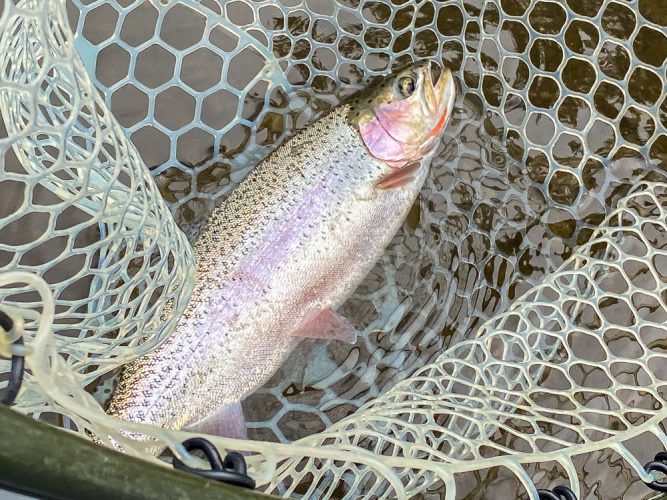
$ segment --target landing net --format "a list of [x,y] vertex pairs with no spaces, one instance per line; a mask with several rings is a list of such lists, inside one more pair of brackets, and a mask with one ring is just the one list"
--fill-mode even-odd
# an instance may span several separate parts
[[[292,388],[295,381],[281,374],[255,397],[273,411],[257,414],[253,427],[260,437],[292,443],[237,441],[211,438],[221,449],[248,450],[251,473],[267,492],[307,497],[407,497],[443,489],[449,499],[466,492],[456,477],[500,467],[514,475],[535,496],[534,464],[554,464],[542,487],[563,476],[579,494],[578,456],[611,449],[641,480],[650,480],[640,465],[667,444],[660,426],[665,417],[664,368],[666,183],[658,168],[667,157],[664,14],[651,2],[500,2],[304,3],[182,1],[167,5],[79,3],[77,53],[67,23],[63,1],[5,3],[0,21],[1,192],[15,193],[0,204],[0,258],[4,267],[2,305],[16,318],[24,317],[31,373],[16,408],[144,458],[161,443],[181,454],[185,434],[118,422],[105,416],[97,400],[81,389],[168,336],[191,291],[191,250],[155,187],[159,185],[179,224],[193,235],[202,216],[248,172],[246,167],[343,95],[405,60],[430,57],[457,70],[463,90],[457,113],[417,207],[375,270],[345,308],[351,317],[370,317],[358,346],[322,349],[339,366],[325,377],[307,365],[299,382],[320,391],[315,398]],[[283,422],[295,412],[307,415],[301,421],[327,423],[327,429],[306,437]],[[145,115],[113,110],[122,91],[146,104]],[[196,72],[199,56],[221,63],[217,81]],[[185,158],[198,142],[213,146],[210,158],[195,164]],[[115,49],[126,62],[124,76],[102,61]],[[174,18],[188,27],[189,41],[169,39]],[[88,28],[99,11],[105,11],[106,32]],[[151,63],[160,57],[173,62],[171,75]],[[647,435],[655,449],[631,445]],[[138,145],[148,171],[126,134]],[[4,355],[17,348],[2,343]],[[105,95],[98,95],[88,73]],[[131,440],[139,433],[152,440]]]

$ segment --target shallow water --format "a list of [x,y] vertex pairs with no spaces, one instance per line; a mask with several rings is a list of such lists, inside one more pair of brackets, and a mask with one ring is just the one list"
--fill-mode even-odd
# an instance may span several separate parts
[[[158,11],[147,3],[124,1],[113,4],[72,0],[69,11],[79,34],[77,45],[111,108],[140,151],[181,227],[194,238],[207,213],[274,147],[373,76],[414,57],[431,57],[453,68],[462,88],[456,111],[422,193],[401,230],[364,283],[343,309],[363,333],[355,346],[317,342],[305,357],[297,352],[263,389],[244,403],[253,439],[289,441],[324,429],[430,361],[446,347],[475,333],[483,322],[504,309],[567,258],[575,245],[582,244],[623,194],[650,168],[661,168],[667,160],[667,101],[665,97],[666,21],[658,0],[620,3],[600,0],[573,0],[562,4],[516,0],[497,2],[366,2],[286,1],[279,4],[228,2],[222,7],[210,0]],[[581,482],[590,498],[636,498],[648,493],[612,451],[581,457]],[[511,476],[491,471],[488,475],[462,478],[460,491],[475,499],[483,491],[510,498],[518,486]],[[560,469],[544,463],[532,474],[540,488],[564,481]],[[259,45],[236,52],[241,32],[252,35]],[[281,75],[259,73],[266,67],[280,68]],[[652,457],[654,443],[638,444]],[[650,23],[634,29],[638,14]],[[196,48],[204,39],[208,53]],[[272,86],[278,80],[288,92]]]

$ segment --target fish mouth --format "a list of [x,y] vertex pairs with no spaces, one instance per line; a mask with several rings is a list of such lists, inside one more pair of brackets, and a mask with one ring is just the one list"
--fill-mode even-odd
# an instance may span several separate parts
[[442,68],[431,61],[426,61],[422,67],[422,71],[424,82],[424,90],[421,97],[423,106],[432,116],[436,117],[435,123],[428,135],[429,139],[437,136],[442,130],[453,107],[456,94],[456,88],[454,79],[450,70],[446,67]]

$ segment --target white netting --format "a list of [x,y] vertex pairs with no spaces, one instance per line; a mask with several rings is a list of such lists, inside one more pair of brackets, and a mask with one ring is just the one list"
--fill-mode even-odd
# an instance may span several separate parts
[[590,234],[647,168],[647,161],[664,162],[667,157],[667,94],[664,89],[665,52],[649,48],[667,46],[664,16],[658,2],[492,0],[361,2],[357,0],[172,1],[166,5],[141,1],[118,3],[72,0],[71,19],[77,34],[75,43],[108,106],[137,146],[182,229],[193,236],[213,204],[220,202],[262,156],[332,103],[362,86],[368,79],[410,59],[431,58],[453,68],[462,85],[462,98],[420,198],[402,230],[344,310],[363,333],[354,347],[319,344],[307,367],[298,352],[272,381],[244,404],[252,438],[288,442],[321,430],[354,411],[436,357],[452,343],[475,334],[483,322],[503,310],[562,263]]
[[[577,455],[611,449],[645,480],[639,464],[653,457],[646,446],[634,453],[623,444],[646,432],[665,442],[658,425],[665,416],[661,378],[665,267],[665,181],[657,178],[622,198],[653,164],[664,164],[667,155],[666,20],[657,1],[574,0],[564,3],[525,0],[424,2],[185,1],[163,6],[142,2],[74,2],[70,14],[78,23],[76,43],[107,104],[136,143],[180,224],[193,233],[207,210],[247,173],[248,166],[331,102],[405,59],[432,57],[453,67],[461,78],[463,97],[419,202],[380,263],[344,309],[365,332],[356,346],[324,346],[299,379],[281,372],[247,404],[257,437],[290,441],[328,426],[327,430],[288,445],[214,439],[219,446],[252,451],[251,472],[272,493],[312,496],[372,495],[405,496],[444,489],[449,497],[466,490],[454,477],[503,465],[533,493],[527,464],[554,463],[551,473],[532,477],[546,486],[564,474],[579,491]],[[121,220],[129,227],[125,239],[147,237],[136,216],[145,215],[162,238],[138,263],[163,272],[157,285],[144,269],[134,274],[135,247],[108,251],[110,259],[97,259],[94,243],[82,250],[90,258],[74,267],[91,282],[65,289],[72,282],[44,271],[66,259],[49,254],[43,267],[30,260],[41,239],[8,241],[11,268],[37,271],[54,284],[57,347],[79,371],[95,370],[83,378],[47,361],[57,359],[45,339],[28,359],[35,376],[21,402],[47,398],[50,411],[70,418],[73,429],[120,443],[127,452],[144,456],[145,443],[131,443],[118,432],[122,427],[151,435],[173,447],[186,435],[122,424],[105,417],[96,402],[79,388],[101,373],[97,353],[107,369],[133,354],[142,335],[161,338],[170,328],[156,323],[171,294],[178,296],[177,313],[189,291],[170,276],[184,280],[191,253],[162,206],[135,152],[98,97],[73,50],[61,1],[6,4],[0,22],[3,44],[13,43],[17,63],[2,67],[3,166],[34,191],[45,189],[59,199],[45,209],[18,201],[0,215],[2,225],[31,212],[60,220],[66,202],[90,216],[66,226],[62,235],[77,248],[89,226],[101,231],[94,241],[106,241]],[[102,208],[107,200],[130,199],[141,184],[148,208],[125,212]],[[58,65],[58,73],[16,82],[6,75],[30,75],[31,60],[41,69]],[[46,132],[29,135],[23,130],[41,126],[41,115],[47,116]],[[41,335],[47,340],[50,317],[45,305]],[[476,339],[444,350],[448,343],[472,334]],[[135,277],[145,286],[132,293],[125,282]],[[105,136],[123,154],[96,145]],[[22,305],[36,309],[47,297],[43,294]],[[24,141],[40,153],[21,157]],[[6,94],[25,104],[22,108],[7,106]],[[58,116],[59,100],[75,103]],[[315,113],[303,113],[303,96]]]
[[[0,267],[17,271],[28,270],[45,277],[53,290],[56,306],[53,328],[59,347],[67,353],[68,365],[79,374],[82,385],[151,349],[172,330],[189,297],[192,286],[192,249],[171,217],[155,185],[134,148],[107,109],[75,53],[61,4],[28,1],[5,4],[0,21],[0,252]],[[35,306],[37,298],[21,287],[0,289],[0,302],[8,306]],[[20,404],[34,408],[39,401],[22,399]],[[9,362],[2,360],[0,370],[7,371]]]
[[[645,432],[667,447],[667,437],[659,424],[667,415],[667,350],[665,346],[667,307],[662,291],[667,280],[667,178],[658,182],[643,182],[623,200],[592,238],[541,285],[514,304],[509,310],[483,326],[477,338],[457,344],[417,373],[353,415],[330,427],[327,431],[287,445],[211,438],[218,446],[254,452],[248,461],[261,486],[277,494],[323,498],[347,491],[353,496],[407,497],[425,491],[436,483],[445,483],[447,498],[455,498],[455,474],[498,466],[510,468],[533,496],[537,490],[522,465],[553,460],[568,474],[576,494],[579,490],[573,456],[605,448],[615,449],[645,481],[653,479],[623,443]],[[52,410],[71,417],[76,430],[119,445],[128,452],[142,456],[159,442],[182,452],[177,443],[188,434],[120,422],[105,415],[91,395],[80,390],[78,377],[64,366],[63,358],[57,354],[50,333],[54,307],[48,285],[34,275],[3,275],[0,285],[26,283],[39,291],[43,315],[23,313],[28,327],[39,328],[27,361],[40,392],[47,397]],[[133,441],[120,433],[122,428],[154,437],[149,443]]]

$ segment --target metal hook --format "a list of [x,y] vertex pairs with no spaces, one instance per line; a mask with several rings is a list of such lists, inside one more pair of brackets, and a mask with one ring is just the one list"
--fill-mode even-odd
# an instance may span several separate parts
[[[654,460],[644,465],[644,470],[649,473],[655,471],[660,472],[667,475],[667,452],[663,452],[656,453]],[[667,483],[655,480],[655,481],[644,483],[651,489],[660,492],[667,492]]]
[[256,485],[254,480],[247,475],[247,466],[244,458],[240,453],[234,452],[228,453],[223,461],[220,456],[219,452],[211,442],[203,438],[190,438],[182,443],[185,448],[188,452],[199,450],[203,452],[211,466],[211,470],[197,469],[188,466],[176,457],[173,458],[172,464],[174,468],[210,479],[223,482],[245,488],[250,489],[254,489]]
[[[24,376],[25,361],[24,356],[12,355],[11,360],[11,368],[6,392],[0,403],[6,406],[13,405],[21,388]],[[14,322],[6,313],[0,310],[0,327],[8,333],[14,328]],[[23,345],[23,338],[19,337],[14,344]]]
[[577,500],[577,498],[573,491],[569,488],[563,485],[559,485],[550,490],[538,490],[538,498],[541,500]]

